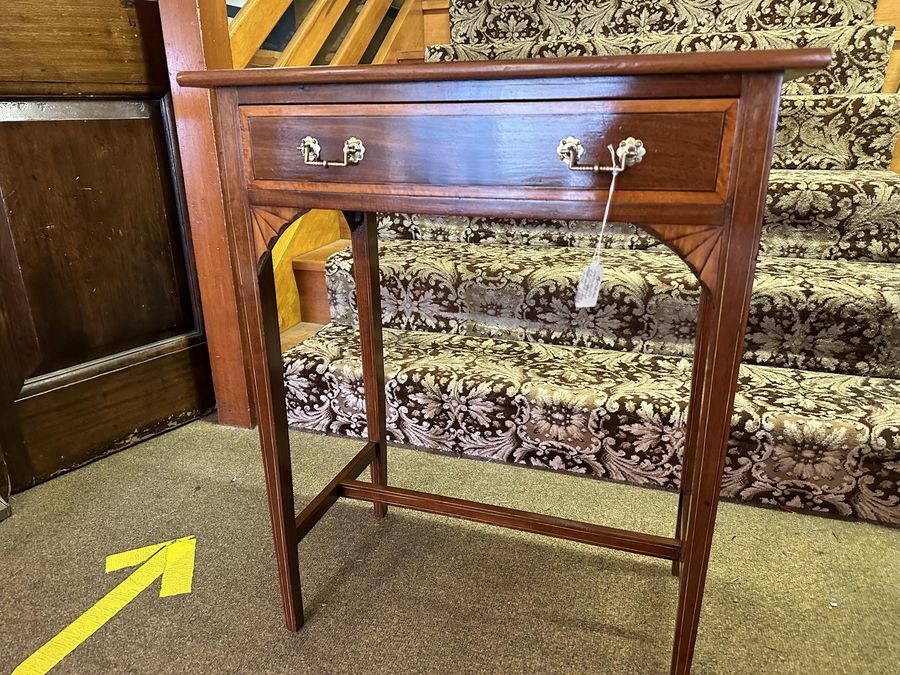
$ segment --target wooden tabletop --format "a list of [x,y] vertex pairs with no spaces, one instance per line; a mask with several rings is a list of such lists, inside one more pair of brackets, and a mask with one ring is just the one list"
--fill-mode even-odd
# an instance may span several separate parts
[[832,61],[830,49],[791,49],[787,50],[750,50],[746,51],[580,57],[555,59],[428,63],[395,65],[324,66],[295,68],[272,68],[237,70],[188,71],[179,73],[176,79],[181,86],[202,88],[244,86],[405,82],[563,77],[687,74],[785,71],[788,79],[825,67]]

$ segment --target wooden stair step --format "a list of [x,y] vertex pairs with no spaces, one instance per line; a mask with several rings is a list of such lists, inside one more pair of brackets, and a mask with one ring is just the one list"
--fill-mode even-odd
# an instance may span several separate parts
[[280,336],[281,346],[281,350],[283,353],[296,346],[303,343],[307,339],[311,337],[324,327],[324,324],[314,323],[301,321],[293,326],[281,332]]
[[292,262],[293,269],[296,271],[320,271],[324,272],[326,262],[329,257],[334,254],[350,247],[350,239],[339,239],[335,241],[295,257]]
[[320,324],[327,324],[331,320],[326,281],[325,268],[328,258],[332,255],[350,247],[350,240],[342,238],[293,258],[292,265],[299,295],[301,321]]

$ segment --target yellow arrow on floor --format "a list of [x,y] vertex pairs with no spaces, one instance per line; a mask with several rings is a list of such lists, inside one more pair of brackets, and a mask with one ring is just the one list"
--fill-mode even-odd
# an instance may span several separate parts
[[196,546],[196,538],[191,536],[108,556],[106,562],[106,573],[134,566],[141,566],[108,593],[99,601],[29,657],[13,671],[12,675],[37,675],[46,673],[120,611],[158,578],[162,576],[160,598],[191,592]]

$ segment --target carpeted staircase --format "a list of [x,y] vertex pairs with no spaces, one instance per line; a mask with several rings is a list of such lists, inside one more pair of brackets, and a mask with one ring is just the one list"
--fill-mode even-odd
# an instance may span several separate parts
[[[900,126],[900,96],[880,94],[894,29],[873,24],[872,1],[678,0],[672,2],[580,0],[454,0],[451,4],[452,45],[430,48],[428,58],[435,61],[829,45],[837,57],[830,69],[786,83],[759,262],[722,493],[726,498],[900,525],[900,176],[888,169]],[[390,439],[399,444],[667,488],[678,486],[699,287],[686,265],[649,235],[625,223],[610,227],[603,239],[605,278],[598,307],[579,311],[573,301],[578,275],[590,257],[599,228],[590,222],[505,220],[386,214],[380,218],[383,311]],[[326,268],[333,322],[284,356],[289,420],[296,428],[359,436],[365,429],[351,259],[347,250],[331,257]]]

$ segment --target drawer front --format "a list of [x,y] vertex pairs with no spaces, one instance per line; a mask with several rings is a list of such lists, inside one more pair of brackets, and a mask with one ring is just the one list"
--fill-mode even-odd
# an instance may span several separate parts
[[[608,147],[630,136],[643,140],[647,153],[641,163],[626,170],[619,178],[618,189],[634,191],[717,192],[728,167],[736,102],[732,99],[695,99],[691,100],[440,104],[243,106],[241,110],[247,178],[250,186],[267,187],[277,183],[304,190],[347,190],[352,185],[404,186],[407,194],[458,196],[483,188],[504,188],[507,196],[530,196],[533,192],[593,190],[609,185],[609,173],[573,172],[556,154],[562,138],[573,135],[582,141],[585,149],[581,164],[610,164]],[[299,146],[307,135],[318,140],[321,160],[342,161],[345,141],[355,136],[366,146],[363,159],[355,165],[321,167],[306,164]]]

